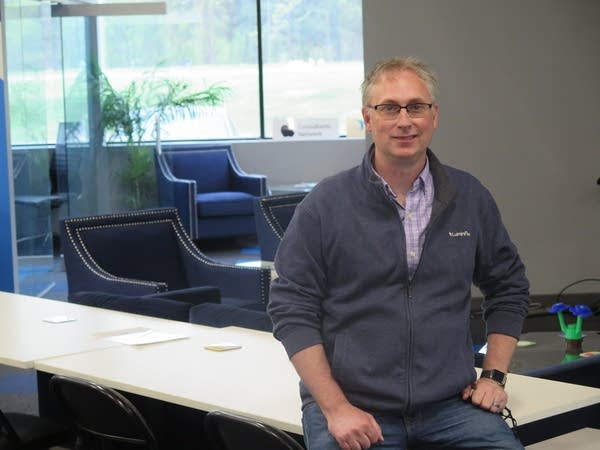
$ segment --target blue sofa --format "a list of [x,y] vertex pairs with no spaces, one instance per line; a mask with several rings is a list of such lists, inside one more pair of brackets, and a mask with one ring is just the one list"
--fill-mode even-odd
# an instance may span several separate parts
[[267,194],[267,178],[262,175],[251,175],[244,172],[237,163],[230,144],[218,143],[209,144],[159,145],[155,153],[155,163],[160,207],[177,207],[185,229],[193,240],[256,234],[254,215],[254,199]]

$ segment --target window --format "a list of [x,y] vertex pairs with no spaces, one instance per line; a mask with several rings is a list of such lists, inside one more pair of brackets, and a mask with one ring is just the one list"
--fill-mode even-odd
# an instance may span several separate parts
[[274,119],[301,118],[337,118],[340,125],[340,134],[345,134],[346,119],[360,114],[361,99],[359,87],[363,77],[362,28],[361,2],[353,0],[261,0],[263,64],[264,75],[265,135],[272,136],[271,125]]
[[[167,14],[158,16],[108,16],[90,20],[80,17],[51,18],[49,4],[39,4],[39,16],[29,20],[22,14],[13,14],[13,20],[7,22],[8,72],[12,144],[43,144],[55,142],[59,122],[88,121],[90,112],[89,93],[82,86],[90,60],[94,60],[116,88],[123,88],[132,81],[151,76],[187,82],[197,90],[212,85],[227,86],[230,90],[224,105],[195,118],[180,118],[164,125],[162,139],[175,140],[271,137],[271,123],[276,118],[299,117],[338,118],[343,135],[346,116],[359,114],[360,102],[359,85],[363,75],[361,0],[257,0],[258,4],[247,0],[167,0]],[[14,8],[25,5],[25,1],[13,0],[6,3]],[[259,45],[263,51],[259,59]]]

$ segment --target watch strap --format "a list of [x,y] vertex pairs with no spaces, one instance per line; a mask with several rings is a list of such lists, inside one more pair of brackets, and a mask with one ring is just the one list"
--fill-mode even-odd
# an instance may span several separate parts
[[496,369],[492,369],[490,370],[482,370],[480,377],[481,378],[487,378],[492,380],[499,384],[499,385],[504,387],[506,383],[507,376],[506,373]]

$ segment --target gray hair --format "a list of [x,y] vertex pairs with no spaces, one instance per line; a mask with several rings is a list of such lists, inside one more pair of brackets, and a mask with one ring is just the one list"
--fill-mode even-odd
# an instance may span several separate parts
[[363,107],[367,105],[371,94],[372,89],[381,76],[392,72],[411,71],[423,80],[433,101],[436,101],[438,94],[438,81],[436,76],[432,69],[424,62],[415,57],[394,57],[378,62],[366,76],[361,86]]

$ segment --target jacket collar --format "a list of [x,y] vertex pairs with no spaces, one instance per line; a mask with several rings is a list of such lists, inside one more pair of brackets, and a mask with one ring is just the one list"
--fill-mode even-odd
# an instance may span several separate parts
[[[433,179],[435,192],[434,193],[434,202],[432,216],[435,215],[451,202],[456,194],[456,190],[454,186],[450,181],[444,166],[431,150],[427,148],[427,154],[429,161],[429,168]],[[367,184],[369,189],[375,189],[379,190],[383,189],[383,184],[380,178],[374,172],[372,165],[372,161],[374,149],[374,144],[371,144],[369,149],[365,154],[361,166],[361,173],[364,180]]]

